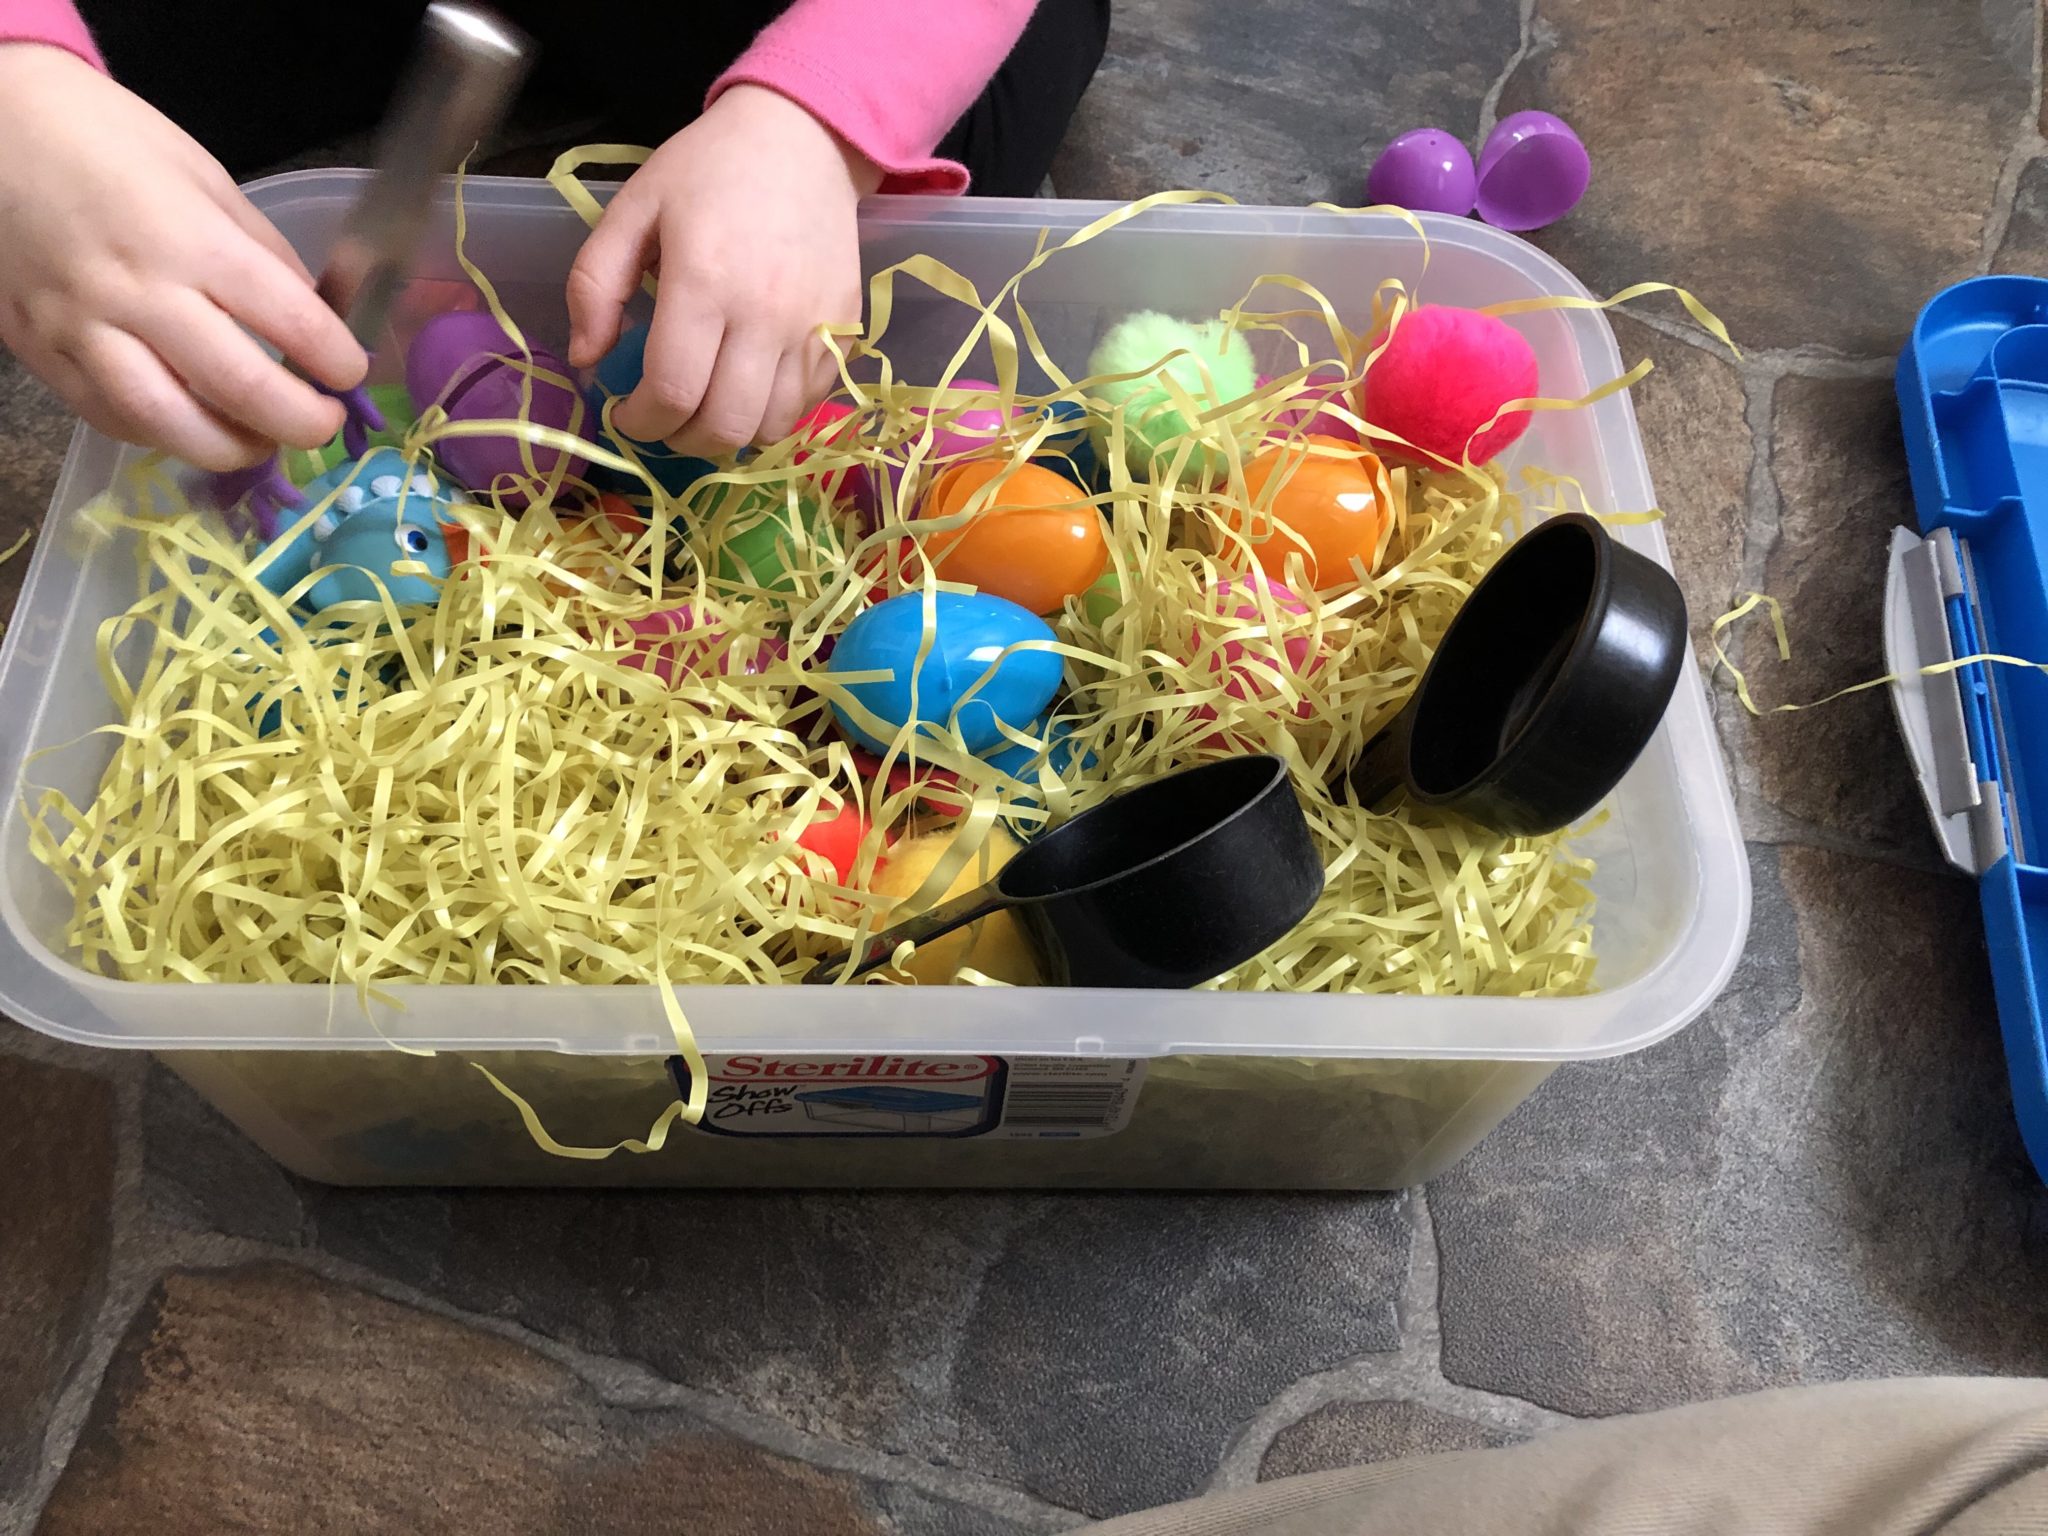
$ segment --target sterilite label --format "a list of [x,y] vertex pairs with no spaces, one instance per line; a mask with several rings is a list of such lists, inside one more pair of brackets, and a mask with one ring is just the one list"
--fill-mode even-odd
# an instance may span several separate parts
[[1143,1062],[1092,1057],[1020,1057],[897,1054],[800,1056],[736,1053],[706,1057],[709,1084],[702,1130],[728,1136],[808,1136],[1046,1140],[1087,1138],[1112,1134],[1127,1125],[1143,1079]]

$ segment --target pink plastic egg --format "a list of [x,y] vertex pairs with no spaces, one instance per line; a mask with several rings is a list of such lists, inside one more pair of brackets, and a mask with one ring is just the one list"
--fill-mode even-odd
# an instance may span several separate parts
[[[1326,406],[1318,406],[1313,402],[1316,396],[1341,398],[1340,391],[1345,381],[1343,371],[1333,364],[1315,368],[1304,381],[1304,388],[1311,392],[1309,403],[1284,410],[1274,417],[1275,436],[1284,436],[1296,430],[1306,435],[1320,435],[1348,442],[1358,442],[1357,430]],[[1256,386],[1263,388],[1272,381],[1273,375],[1259,374]]]
[[[1225,693],[1234,700],[1277,701],[1280,694],[1274,677],[1275,637],[1271,634],[1252,640],[1225,639],[1209,656],[1211,673],[1226,675]],[[1204,605],[1206,611],[1256,624],[1262,621],[1258,593],[1269,593],[1273,607],[1280,614],[1306,614],[1309,607],[1283,584],[1255,573],[1251,577],[1228,578],[1216,583]],[[1298,679],[1312,675],[1322,662],[1309,635],[1289,634],[1279,641],[1278,651],[1286,658],[1286,670]],[[1211,748],[1232,745],[1232,738],[1220,731],[1203,739],[1200,745]],[[1196,720],[1217,720],[1216,707],[1203,703],[1190,712]],[[1311,719],[1314,711],[1304,699],[1294,707],[1293,718],[1305,721]]]
[[[821,444],[838,444],[843,436],[849,446],[858,432],[858,426],[845,426],[855,415],[854,407],[844,402],[828,400],[820,403],[797,423],[794,435]],[[818,477],[818,487],[827,501],[836,501],[845,496],[872,506],[873,494],[865,467],[856,466],[849,469],[830,472]],[[804,464],[815,449],[799,448],[792,453],[792,464]]]
[[[1257,625],[1261,620],[1260,593],[1270,594],[1273,609],[1286,614],[1307,614],[1308,606],[1283,584],[1258,574],[1244,578],[1227,578],[1216,584],[1206,610]],[[1246,642],[1227,638],[1211,656],[1211,670],[1229,672],[1228,695],[1238,699],[1265,697],[1274,690],[1265,668],[1246,664]],[[1290,671],[1297,677],[1309,676],[1321,662],[1308,635],[1288,634],[1281,645]],[[1271,654],[1272,638],[1251,642]],[[1305,716],[1306,703],[1300,707]]]
[[621,666],[651,670],[666,686],[674,686],[679,672],[698,672],[707,659],[712,660],[717,675],[756,675],[787,657],[787,644],[779,638],[767,637],[757,640],[732,635],[710,624],[699,627],[693,609],[686,605],[624,622],[633,635],[635,654],[621,659]]
[[[934,427],[923,459],[926,483],[938,469],[954,462],[978,456],[1005,436],[1007,419],[1024,413],[1016,407],[1007,414],[995,406],[958,410],[951,420]],[[856,504],[872,528],[880,522],[880,498],[874,485],[850,487]],[[949,389],[960,394],[995,394],[997,386],[986,380],[956,379]],[[915,408],[918,415],[943,417],[954,409],[944,403]],[[891,486],[900,496],[901,468],[893,462],[888,471]],[[891,455],[897,461],[908,457],[908,444]],[[898,508],[907,518],[907,509]]]
[[[995,442],[1004,432],[1007,417],[999,408],[986,407],[959,411],[951,422],[934,429],[930,458],[935,461],[971,456]],[[994,394],[997,386],[988,381],[965,379],[955,381],[952,390],[963,393]],[[945,415],[948,407],[939,405],[920,413],[927,415]]]

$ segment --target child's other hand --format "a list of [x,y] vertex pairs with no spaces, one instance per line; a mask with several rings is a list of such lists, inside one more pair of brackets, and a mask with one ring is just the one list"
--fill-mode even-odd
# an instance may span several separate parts
[[68,52],[33,44],[0,44],[0,318],[0,339],[90,424],[119,439],[166,450],[203,469],[224,470],[255,462],[278,443],[317,448],[343,424],[343,407],[268,357],[242,326],[272,343],[316,379],[342,390],[362,381],[368,361],[346,326],[317,296],[306,270],[287,244],[199,145],[151,107]]
[[660,286],[641,385],[615,408],[614,425],[633,440],[667,442],[682,452],[709,458],[788,435],[806,409],[827,392],[835,374],[817,327],[860,319],[860,279],[855,205],[879,184],[881,172],[794,102],[763,88],[737,84],[723,93],[699,119],[666,142],[619,192],[580,254],[568,282],[572,363],[588,367],[610,350],[621,330],[622,310],[648,269],[659,272]]

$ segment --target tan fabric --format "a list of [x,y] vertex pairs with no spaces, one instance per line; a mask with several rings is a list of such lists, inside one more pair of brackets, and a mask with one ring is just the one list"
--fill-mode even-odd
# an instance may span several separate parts
[[2048,1381],[1932,1378],[1782,1391],[1579,1426],[1518,1447],[1408,1460],[1279,1481],[1089,1527],[1096,1536],[1836,1536],[2048,1536]]

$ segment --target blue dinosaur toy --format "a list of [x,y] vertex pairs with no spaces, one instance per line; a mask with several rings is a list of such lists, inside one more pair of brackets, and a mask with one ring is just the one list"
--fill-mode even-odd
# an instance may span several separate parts
[[[312,479],[303,489],[303,507],[328,503],[314,522],[293,537],[288,531],[272,542],[277,554],[256,579],[280,598],[316,569],[332,567],[303,593],[294,607],[308,617],[341,603],[379,601],[379,580],[398,604],[433,604],[439,599],[438,583],[452,574],[453,562],[445,532],[457,526],[446,510],[461,503],[453,488],[423,467],[413,466],[395,449],[379,446]],[[264,709],[257,725],[261,736],[274,736],[282,722],[281,707],[274,701]],[[430,574],[396,573],[393,566],[416,561]],[[274,644],[276,636],[266,627],[262,638]],[[387,681],[396,664],[386,664]]]
[[[452,487],[421,465],[410,465],[398,450],[381,446],[318,475],[303,488],[307,506],[329,503],[314,522],[294,535],[287,529],[272,546],[278,553],[257,578],[268,590],[281,596],[317,568],[332,567],[299,598],[298,608],[314,613],[340,603],[379,600],[378,581],[398,604],[432,604],[439,598],[438,582],[450,576],[453,562],[444,531],[456,525],[446,511],[461,500]],[[392,566],[409,561],[424,565],[429,575],[393,572]]]

